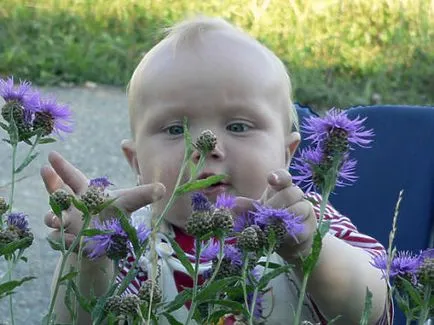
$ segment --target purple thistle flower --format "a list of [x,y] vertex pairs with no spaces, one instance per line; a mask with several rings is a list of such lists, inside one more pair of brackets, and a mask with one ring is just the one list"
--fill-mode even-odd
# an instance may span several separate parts
[[200,192],[196,192],[191,195],[192,203],[192,207],[194,211],[210,211],[212,206],[208,199],[203,193]]
[[137,228],[136,230],[138,239],[140,240],[138,241],[142,244],[146,241],[149,236],[151,232],[151,230],[147,228],[144,224],[140,224]]
[[44,131],[44,135],[48,135],[54,132],[60,136],[60,131],[70,133],[73,131],[72,122],[72,114],[68,106],[57,103],[54,98],[47,98],[45,99],[41,99],[38,106],[33,123],[35,128],[42,128]]
[[103,176],[103,177],[94,178],[89,180],[89,186],[97,187],[102,189],[103,190],[107,188],[109,186],[114,184],[110,182],[107,176]]
[[295,236],[303,231],[303,227],[302,218],[298,217],[284,208],[279,209],[268,207],[254,202],[254,204],[256,211],[252,213],[254,217],[255,223],[261,227],[266,227],[264,226],[270,225],[276,222],[281,222],[283,223],[288,234],[294,237]]
[[[210,261],[218,257],[220,246],[220,242],[216,240],[210,239],[204,244],[206,245],[202,247],[201,252],[200,258],[201,258],[207,261]],[[195,240],[193,251],[194,254],[196,254],[196,250],[197,250],[196,246],[196,242]]]
[[229,195],[231,194],[222,193],[218,195],[216,199],[215,207],[219,209],[232,209],[235,205],[235,196]]
[[236,232],[240,233],[246,228],[254,224],[254,218],[252,214],[248,213],[243,213],[235,218],[234,223],[233,231]]
[[28,218],[24,213],[18,212],[13,212],[8,215],[7,220],[7,224],[9,227],[13,227],[18,229],[18,230],[23,232],[27,232],[29,231]]
[[[327,171],[328,166],[324,164],[324,154],[319,145],[315,148],[309,147],[302,150],[299,157],[294,158],[291,168],[297,171],[299,175],[294,175],[293,178],[295,184],[301,187],[307,192],[314,190],[320,190],[323,185],[324,179],[324,175]],[[354,159],[349,159],[349,155],[344,155],[344,158],[339,169],[336,181],[336,186],[340,187],[349,186],[353,184],[357,180],[357,176],[355,174],[355,168],[358,162]]]
[[347,139],[349,144],[357,145],[361,147],[367,147],[372,141],[370,138],[374,136],[373,129],[365,130],[363,123],[365,122],[366,118],[361,119],[358,115],[354,120],[349,119],[346,112],[336,109],[330,109],[324,117],[316,117],[314,116],[307,118],[302,126],[303,131],[309,135],[305,138],[311,140],[315,143],[321,143],[328,138],[330,132],[336,129],[343,130],[346,134]]
[[[263,305],[264,299],[263,294],[259,292],[257,295],[255,303],[254,311],[253,314],[256,319],[258,319],[262,317],[263,309]],[[253,297],[253,293],[248,293],[247,297],[249,308],[251,308]]]
[[231,264],[241,267],[243,262],[242,255],[241,251],[235,246],[233,245],[225,245],[224,250],[223,248],[224,254],[224,258],[230,260]]
[[424,260],[428,258],[434,258],[434,248],[429,248],[425,250],[420,253],[420,257],[423,261]]
[[33,112],[37,109],[40,99],[39,93],[31,88],[31,83],[28,81],[21,81],[19,85],[15,87],[13,77],[10,77],[6,80],[0,78],[0,96],[7,102],[15,101],[21,103],[25,111],[29,111]]
[[[392,279],[399,275],[410,275],[414,276],[421,264],[422,260],[418,257],[409,252],[405,251],[400,251],[391,261],[389,276]],[[381,270],[384,278],[386,275],[388,259],[388,255],[384,252],[383,254],[376,256],[370,264]]]
[[113,259],[118,258],[122,258],[126,256],[128,251],[128,238],[118,219],[111,219],[100,222],[97,218],[93,222],[94,228],[103,231],[107,233],[85,238],[84,241],[86,245],[85,248],[89,258],[92,259],[96,259],[106,254],[108,257]]

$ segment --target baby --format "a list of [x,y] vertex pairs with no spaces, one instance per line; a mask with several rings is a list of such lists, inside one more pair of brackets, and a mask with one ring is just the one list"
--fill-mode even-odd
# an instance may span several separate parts
[[[292,262],[296,267],[291,274],[278,276],[271,283],[272,290],[264,305],[264,315],[271,313],[265,324],[292,324],[302,273],[298,256],[307,256],[310,252],[319,212],[305,197],[321,198],[315,193],[304,193],[293,183],[288,167],[300,141],[300,135],[297,131],[297,115],[291,100],[291,84],[283,63],[269,50],[251,37],[220,18],[198,18],[175,25],[166,37],[146,54],[135,70],[128,87],[128,99],[132,139],[123,141],[121,149],[138,178],[139,185],[133,188],[115,191],[111,194],[118,198],[117,205],[132,216],[135,222],[149,222],[150,210],[142,207],[151,205],[153,214],[160,214],[174,188],[184,153],[183,118],[187,117],[190,131],[194,140],[204,129],[211,130],[218,138],[216,148],[208,154],[201,178],[216,174],[228,175],[223,182],[203,192],[212,203],[218,194],[226,192],[237,197],[235,211],[239,213],[255,209],[252,203],[257,200],[270,207],[285,208],[303,218],[304,230],[297,238],[287,238],[275,258],[276,263]],[[359,324],[364,305],[366,286],[373,294],[373,307],[369,324],[386,324],[387,287],[380,271],[369,264],[372,256],[383,252],[383,247],[370,237],[358,233],[349,220],[329,206],[325,218],[331,221],[331,229],[325,237],[318,262],[309,280],[302,319],[315,323],[325,324],[326,320],[341,315],[335,324]],[[50,166],[42,167],[41,174],[49,194],[62,187],[77,195],[84,194],[89,179],[57,153],[50,153],[49,158]],[[104,293],[114,272],[112,262],[104,257],[94,261],[84,258],[79,266],[73,255],[68,262],[81,270],[80,287],[83,292]],[[184,232],[187,217],[191,214],[191,195],[185,195],[177,199],[167,216],[160,232],[165,236],[172,236],[188,254],[192,252],[193,239]],[[170,248],[160,249],[162,287],[165,299],[172,299],[183,286],[191,286],[191,279],[186,279],[182,266],[172,254]],[[71,243],[82,224],[80,214],[71,208],[64,216],[67,243]],[[127,289],[134,294],[146,278],[149,268],[145,259],[139,264],[142,270]],[[51,239],[59,239],[60,220],[50,213],[45,218],[45,223],[54,230],[50,235]],[[55,305],[58,321],[68,321],[68,314],[61,292]],[[80,310],[79,324],[91,324],[90,316]],[[185,320],[188,309],[184,307],[177,311],[176,316],[179,321]],[[201,154],[195,150],[192,159],[197,163]],[[119,281],[127,270],[122,270]]]

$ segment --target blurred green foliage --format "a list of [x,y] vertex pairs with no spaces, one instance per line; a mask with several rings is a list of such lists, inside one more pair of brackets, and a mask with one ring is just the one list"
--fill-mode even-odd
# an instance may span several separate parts
[[201,14],[223,17],[242,27],[269,47],[285,62],[293,81],[295,101],[318,108],[341,107],[377,102],[407,104],[434,105],[434,2],[429,0],[241,0],[234,1],[218,0],[201,1],[190,0],[0,0],[0,75],[14,75],[41,85],[53,85],[62,82],[81,83],[88,80],[100,83],[125,86],[134,68],[143,54],[162,37],[160,30],[190,15]]

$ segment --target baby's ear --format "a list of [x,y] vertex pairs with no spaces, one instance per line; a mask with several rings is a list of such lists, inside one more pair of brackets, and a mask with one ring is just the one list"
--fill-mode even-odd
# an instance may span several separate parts
[[300,133],[295,131],[286,136],[286,141],[285,145],[286,149],[286,153],[285,160],[288,168],[294,154],[300,143],[301,139]]
[[125,157],[127,160],[130,166],[134,171],[136,174],[140,175],[140,172],[138,164],[136,150],[134,141],[130,139],[123,139],[121,143],[121,148]]

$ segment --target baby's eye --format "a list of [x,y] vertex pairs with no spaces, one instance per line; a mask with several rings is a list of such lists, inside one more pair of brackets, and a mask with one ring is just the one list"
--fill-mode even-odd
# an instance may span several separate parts
[[173,126],[169,126],[166,130],[167,133],[171,135],[180,135],[184,133],[184,131],[183,126],[179,125],[171,125]]
[[227,126],[226,129],[229,131],[236,133],[245,132],[249,130],[250,128],[250,126],[245,123],[237,122],[236,123],[232,123]]

